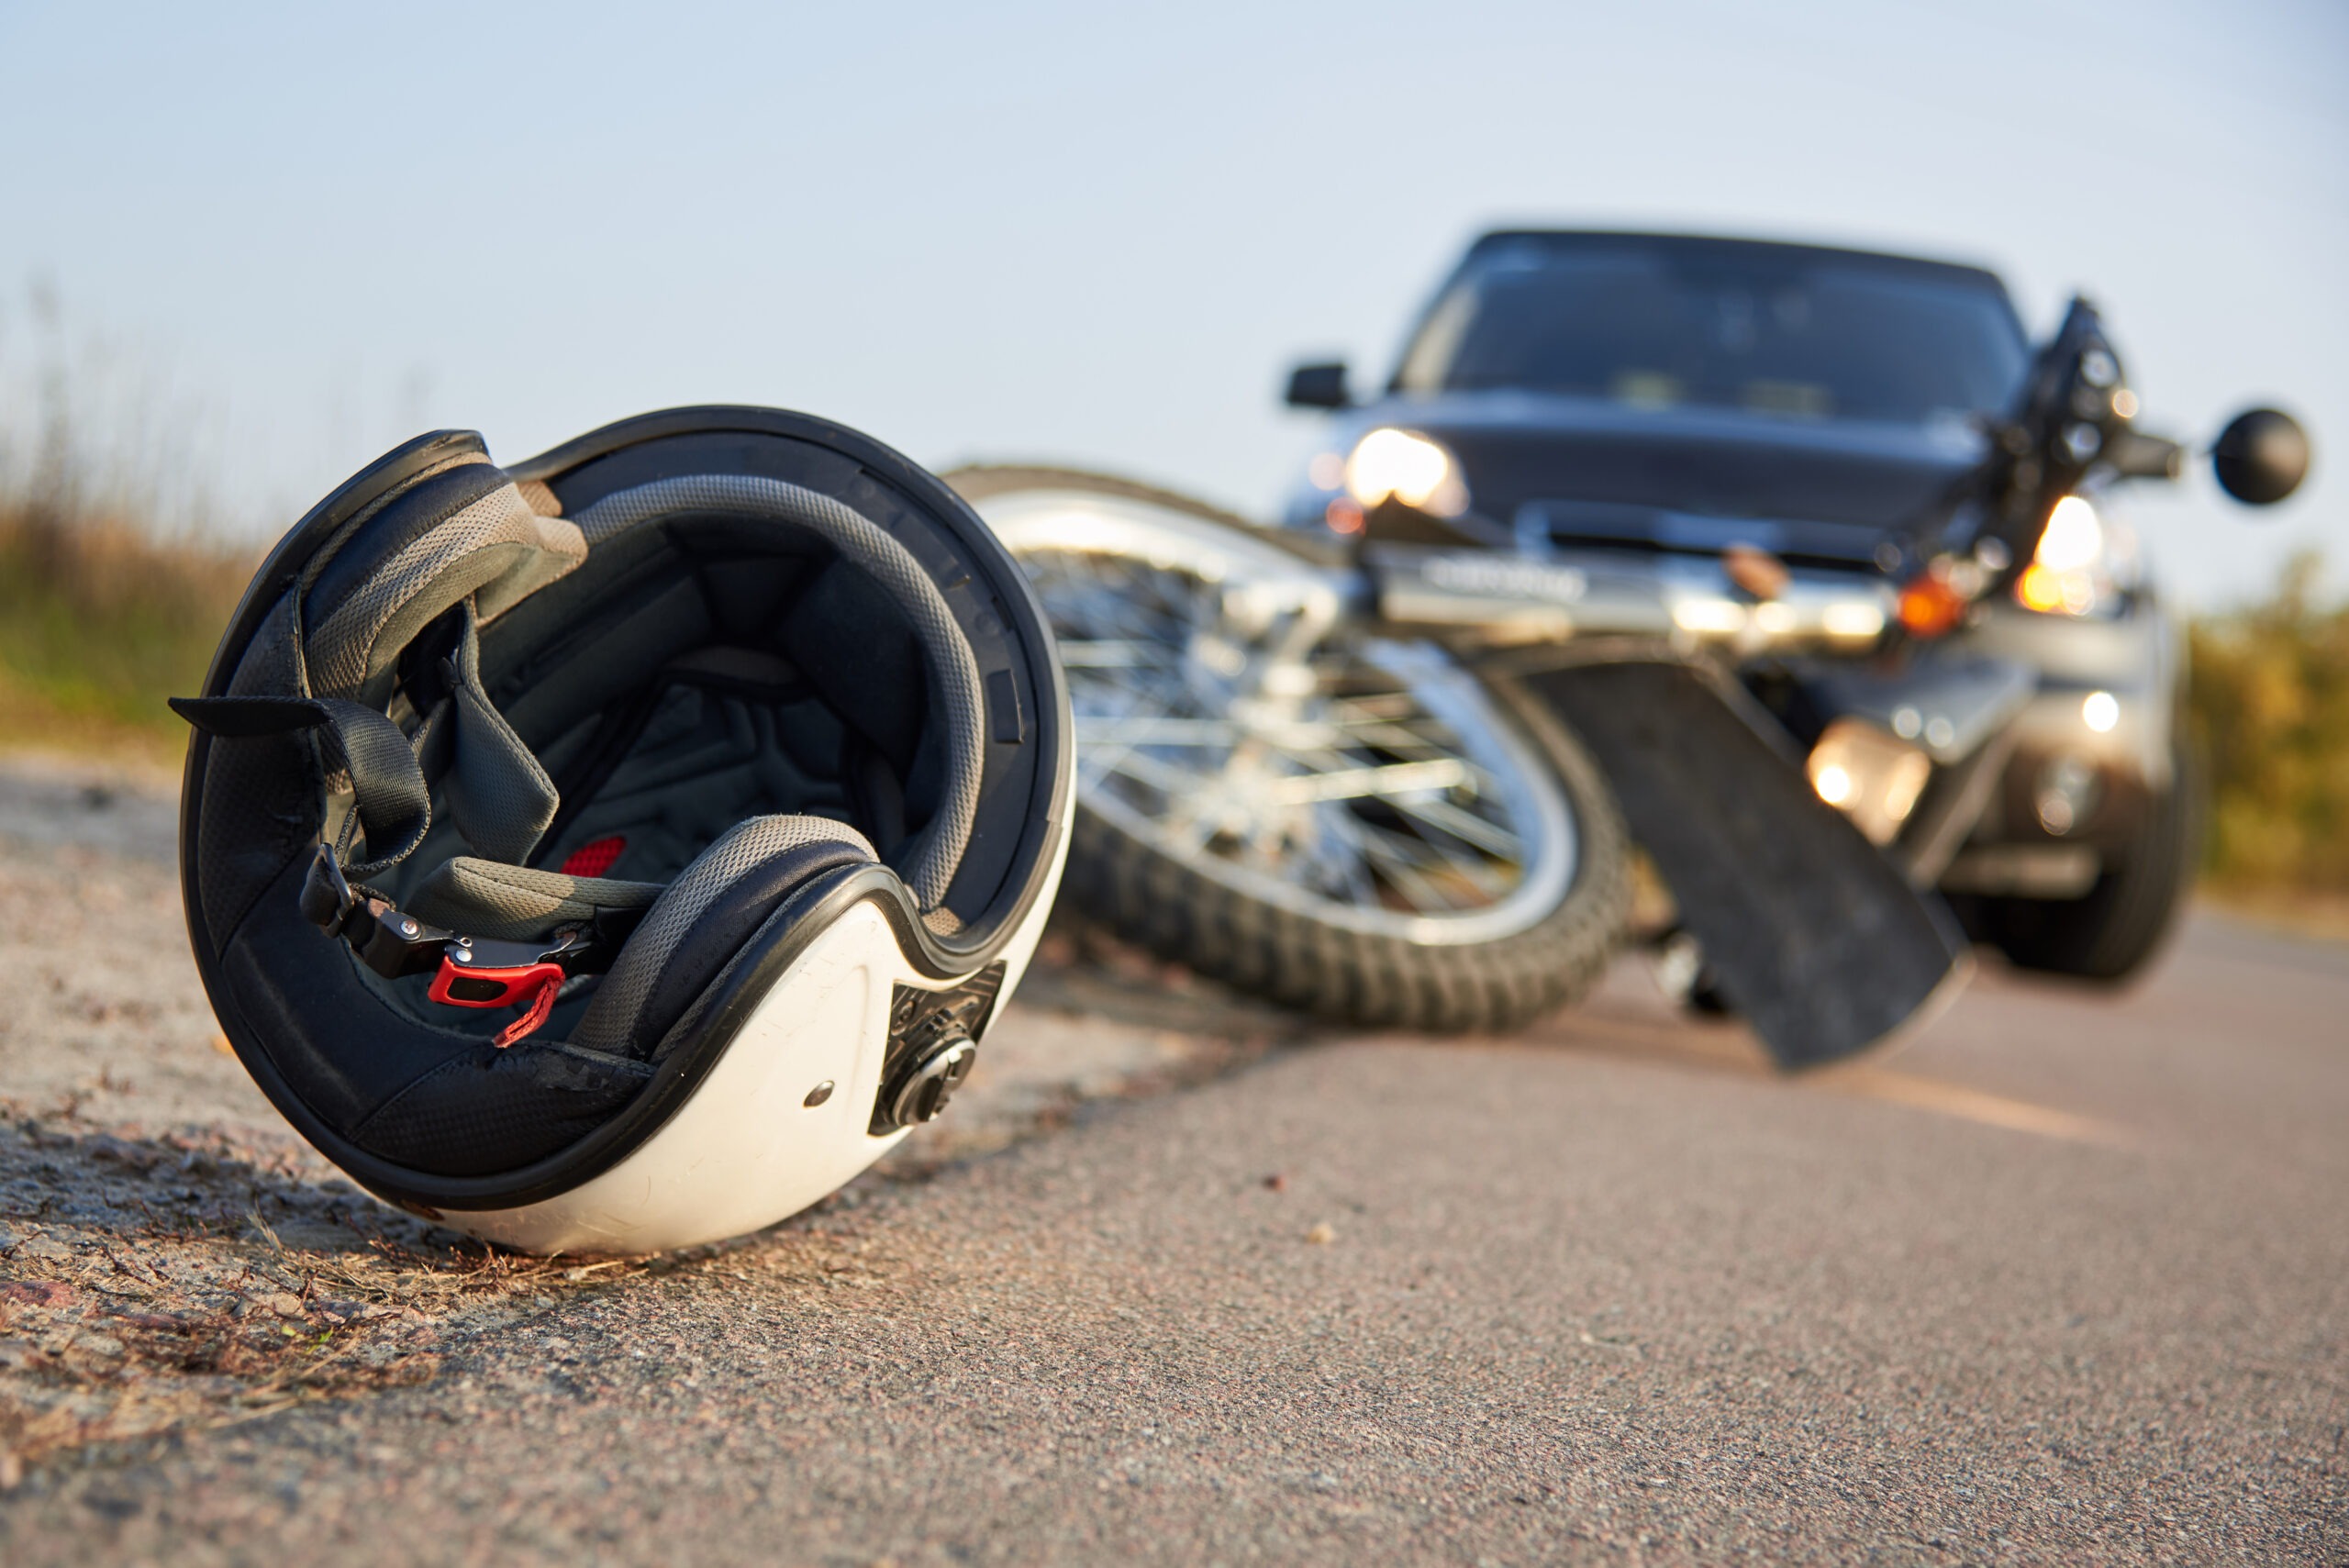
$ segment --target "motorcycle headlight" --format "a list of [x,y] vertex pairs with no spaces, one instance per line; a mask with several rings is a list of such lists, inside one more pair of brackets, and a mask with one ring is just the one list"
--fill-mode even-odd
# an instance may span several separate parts
[[2035,612],[2084,617],[2115,606],[2127,576],[2126,550],[2116,550],[2116,531],[2085,496],[2066,495],[2053,506],[2031,562],[2019,576],[2013,593],[2018,603]]
[[1456,462],[1442,445],[1425,437],[1395,428],[1380,428],[1364,434],[1344,462],[1343,478],[1347,493],[1366,510],[1390,498],[1443,518],[1456,517],[1467,510],[1468,495]]

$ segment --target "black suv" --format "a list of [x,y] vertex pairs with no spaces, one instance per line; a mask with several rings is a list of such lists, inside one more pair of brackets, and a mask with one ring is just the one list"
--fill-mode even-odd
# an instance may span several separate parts
[[[1286,524],[1329,537],[1486,547],[1594,574],[1643,574],[1667,589],[1675,638],[1718,647],[1809,754],[1811,781],[1925,885],[1945,892],[1971,930],[2028,966],[2110,979],[2130,973],[2154,950],[2189,876],[2194,812],[2178,719],[2185,652],[2113,495],[2122,479],[2176,476],[2183,449],[2129,429],[2137,404],[2088,308],[2077,304],[2055,343],[2033,345],[1998,277],[1976,266],[1804,245],[1645,233],[1511,230],[1479,238],[1419,318],[1385,389],[1357,405],[1341,363],[1304,364],[1292,373],[1287,401],[1336,416],[1284,512]],[[1938,669],[2007,672],[2015,686],[1990,737],[1953,734],[1931,706],[1854,674],[1925,642]],[[2306,462],[2305,440],[2281,415],[2248,415],[2221,440],[2221,480],[2245,501],[2280,499]],[[1844,622],[1841,649],[1776,639],[1808,593]],[[2022,532],[1977,525],[1991,473],[2030,515]],[[2227,442],[2254,448],[2252,478],[2227,469]],[[1932,814],[1916,808],[1929,773],[1943,797]],[[1876,768],[1883,787],[1857,788],[1862,767]]]

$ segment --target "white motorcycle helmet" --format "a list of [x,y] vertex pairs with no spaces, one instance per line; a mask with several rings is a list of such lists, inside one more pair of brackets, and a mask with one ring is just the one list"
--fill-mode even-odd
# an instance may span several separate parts
[[645,1253],[742,1234],[782,1219],[837,1189],[944,1106],[1035,949],[1065,859],[1074,748],[1067,694],[1052,640],[1021,572],[972,510],[933,476],[873,440],[815,417],[762,409],[701,407],[632,418],[504,471],[471,432],[411,440],[340,487],[285,537],[246,592],[198,698],[173,705],[193,723],[180,834],[187,920],[200,972],[229,1042],[276,1107],[328,1157],[380,1198],[490,1240],[531,1251]]

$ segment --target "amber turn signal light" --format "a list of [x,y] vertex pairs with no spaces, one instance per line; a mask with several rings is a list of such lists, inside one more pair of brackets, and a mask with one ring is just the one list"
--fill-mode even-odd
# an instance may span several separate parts
[[1899,623],[1913,637],[1929,639],[1942,637],[1957,628],[1965,618],[1969,601],[1946,581],[1938,576],[1927,575],[1916,578],[1901,588],[1897,611]]

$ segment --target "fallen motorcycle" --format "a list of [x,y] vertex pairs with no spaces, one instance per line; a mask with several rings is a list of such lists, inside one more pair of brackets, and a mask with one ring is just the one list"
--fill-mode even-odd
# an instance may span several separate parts
[[[2184,673],[2181,644],[2113,497],[2124,482],[2178,478],[2185,449],[2136,429],[2137,399],[2094,309],[2076,300],[2054,339],[2034,352],[1999,280],[1978,268],[1820,248],[1671,236],[1513,231],[1479,239],[1421,319],[1384,395],[1355,406],[1339,364],[1300,366],[1288,401],[1341,415],[1279,527],[1142,485],[1064,469],[973,468],[950,475],[1030,572],[1067,664],[1081,746],[1070,895],[1126,936],[1248,990],[1348,1021],[1443,1029],[1506,1029],[1582,994],[1623,935],[1631,840],[1654,861],[1680,911],[1679,964],[1694,999],[1740,1011],[1783,1065],[1831,1062],[1894,1038],[1965,975],[1976,938],[2027,965],[2110,980],[2140,967],[2165,931],[2189,872],[2194,800],[2174,712]],[[2232,423],[2212,451],[2221,486],[2249,505],[2283,499],[2307,469],[2307,439],[2286,415],[2259,409]]]
[[1517,683],[1480,674],[1440,640],[1389,635],[1349,550],[1251,524],[1182,497],[1097,475],[1058,470],[986,469],[947,474],[1030,572],[1068,671],[1080,741],[1078,806],[1069,872],[1074,900],[1136,941],[1276,1001],[1364,1023],[1442,1030],[1509,1029],[1581,994],[1599,974],[1620,938],[1628,900],[1628,846],[1619,810],[1598,768],[1562,722]]

